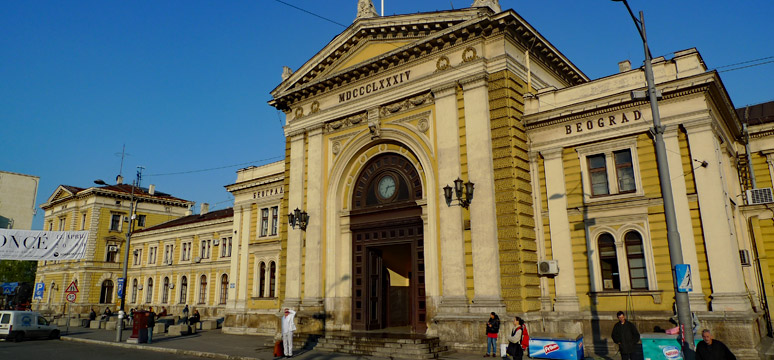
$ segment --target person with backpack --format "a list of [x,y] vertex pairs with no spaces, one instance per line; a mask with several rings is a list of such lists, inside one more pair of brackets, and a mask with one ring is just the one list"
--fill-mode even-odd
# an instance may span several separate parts
[[486,325],[487,345],[487,352],[483,357],[495,357],[497,352],[497,340],[499,332],[500,322],[498,315],[494,312],[491,312],[490,317]]
[[514,360],[521,360],[525,351],[528,349],[529,343],[529,336],[527,328],[523,319],[519,317],[515,317],[513,327],[507,337],[508,343],[507,345],[503,344],[505,351],[501,351],[503,354],[503,358],[507,358],[510,354]]

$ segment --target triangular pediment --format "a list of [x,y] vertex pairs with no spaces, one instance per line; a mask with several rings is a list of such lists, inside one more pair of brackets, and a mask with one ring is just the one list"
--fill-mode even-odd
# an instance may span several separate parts
[[49,197],[47,202],[49,203],[60,200],[64,199],[69,198],[75,195],[73,191],[62,185],[61,185],[57,187],[57,188],[50,197]]
[[423,13],[361,19],[356,21],[342,33],[337,36],[315,55],[271,92],[275,98],[280,97],[285,93],[293,91],[313,82],[385,55],[443,32],[456,25],[492,13],[489,9],[470,9],[435,12],[431,14]]
[[322,73],[321,76],[324,76],[329,73],[335,73],[340,71],[383,55],[410,43],[410,41],[390,41],[380,42],[377,41],[373,42],[369,42],[357,49],[340,61],[338,65],[332,67],[330,71]]

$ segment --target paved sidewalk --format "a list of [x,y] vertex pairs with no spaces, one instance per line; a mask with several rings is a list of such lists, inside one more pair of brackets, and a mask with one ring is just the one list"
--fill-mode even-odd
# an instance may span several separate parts
[[[265,336],[223,334],[220,329],[200,331],[193,335],[170,337],[153,335],[153,344],[134,344],[126,343],[126,339],[131,335],[131,330],[123,330],[123,341],[119,343],[115,342],[116,332],[112,330],[77,328],[70,328],[69,334],[63,334],[61,340],[95,344],[116,346],[129,349],[164,352],[218,359],[241,360],[273,360],[273,346],[267,346],[273,343],[273,338]],[[380,360],[385,358],[360,356],[311,350],[303,350],[299,349],[294,352],[294,359],[305,360],[318,360],[339,359],[343,360],[366,359]],[[456,352],[444,357],[446,359],[480,359],[481,355]]]

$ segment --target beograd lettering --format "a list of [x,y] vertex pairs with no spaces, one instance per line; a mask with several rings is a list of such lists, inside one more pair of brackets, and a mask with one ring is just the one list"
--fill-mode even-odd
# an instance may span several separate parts
[[580,133],[586,131],[590,131],[595,129],[615,126],[627,123],[631,121],[636,121],[641,119],[642,115],[638,109],[627,115],[627,113],[622,113],[619,117],[615,115],[604,116],[597,119],[591,119],[569,125],[565,125],[565,134],[569,135],[573,133]]
[[373,81],[373,82],[345,92],[340,94],[339,95],[339,103],[341,103],[365,95],[408,81],[410,77],[410,70],[378,80]]

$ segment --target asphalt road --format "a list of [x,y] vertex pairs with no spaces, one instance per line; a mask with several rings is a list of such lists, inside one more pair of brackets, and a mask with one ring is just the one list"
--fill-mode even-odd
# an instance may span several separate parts
[[145,360],[187,359],[194,360],[201,360],[201,357],[187,356],[149,351],[129,349],[109,346],[86,344],[57,340],[30,340],[19,343],[0,341],[0,359],[27,360],[47,360],[70,359],[74,360],[93,359],[127,360],[141,358]]

